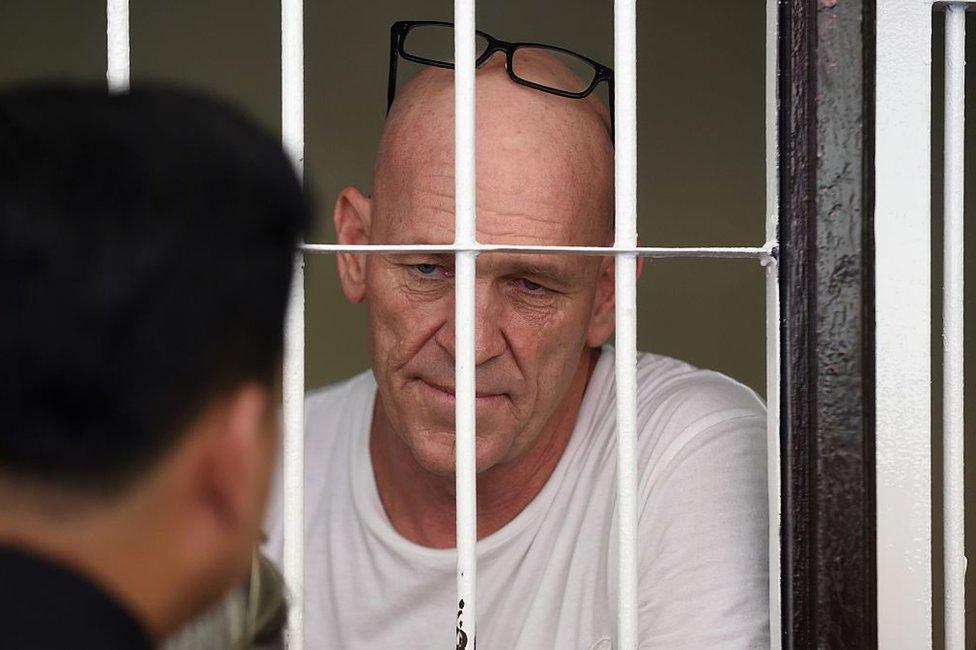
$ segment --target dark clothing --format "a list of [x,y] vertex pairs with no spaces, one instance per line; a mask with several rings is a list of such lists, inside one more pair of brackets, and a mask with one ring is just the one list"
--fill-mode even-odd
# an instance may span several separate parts
[[153,647],[152,640],[129,611],[85,577],[68,568],[24,551],[0,545],[0,650],[86,650],[147,649]]

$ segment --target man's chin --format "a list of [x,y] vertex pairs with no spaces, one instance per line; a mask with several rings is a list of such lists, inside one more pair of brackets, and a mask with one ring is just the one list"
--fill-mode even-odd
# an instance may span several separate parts
[[433,475],[446,477],[453,476],[455,464],[454,453],[454,434],[453,429],[431,429],[425,427],[422,432],[404,436],[404,441],[416,463],[425,471]]
[[[455,437],[453,429],[433,432],[429,431],[407,442],[414,459],[423,470],[433,475],[445,478],[453,478],[455,474],[456,463],[455,454]],[[479,435],[476,464],[478,474],[498,464],[500,458],[494,449],[485,448],[485,438]]]

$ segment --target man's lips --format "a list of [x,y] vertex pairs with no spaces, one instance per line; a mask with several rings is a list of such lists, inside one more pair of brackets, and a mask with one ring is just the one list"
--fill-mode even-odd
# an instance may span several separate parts
[[[418,380],[430,388],[446,395],[451,398],[455,398],[455,391],[453,387],[443,385],[423,379]],[[476,391],[475,395],[477,399],[488,399],[504,397],[507,393],[501,392]]]

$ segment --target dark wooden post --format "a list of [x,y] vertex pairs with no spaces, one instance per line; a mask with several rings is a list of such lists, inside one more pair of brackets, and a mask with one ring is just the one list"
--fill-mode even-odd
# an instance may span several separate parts
[[869,648],[877,646],[874,474],[873,171],[874,0],[780,0],[779,122],[780,164],[780,270],[782,311],[783,557],[783,641],[786,648]]

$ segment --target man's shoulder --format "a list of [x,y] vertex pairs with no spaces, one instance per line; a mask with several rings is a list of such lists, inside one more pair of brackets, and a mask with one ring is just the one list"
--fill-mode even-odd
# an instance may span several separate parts
[[[642,454],[660,446],[706,432],[716,424],[738,422],[755,429],[765,419],[765,407],[754,391],[734,379],[715,371],[698,368],[686,362],[658,354],[642,352],[637,355],[637,434]],[[585,429],[605,432],[593,440],[603,439],[605,444],[615,444],[615,427],[606,424],[616,421],[616,389],[613,348],[606,347],[588,387],[581,415]]]
[[639,353],[637,365],[637,394],[638,418],[651,415],[655,411],[663,409],[676,415],[680,413],[684,419],[695,420],[723,413],[730,416],[751,415],[762,415],[766,412],[763,402],[752,389],[730,377],[714,370],[703,369],[681,360],[652,353]]
[[638,358],[637,379],[637,418],[638,454],[648,468],[656,468],[649,476],[684,463],[697,464],[703,453],[707,457],[717,454],[728,458],[734,455],[758,473],[765,467],[765,405],[752,389],[720,372],[699,368],[681,360],[643,352]]

